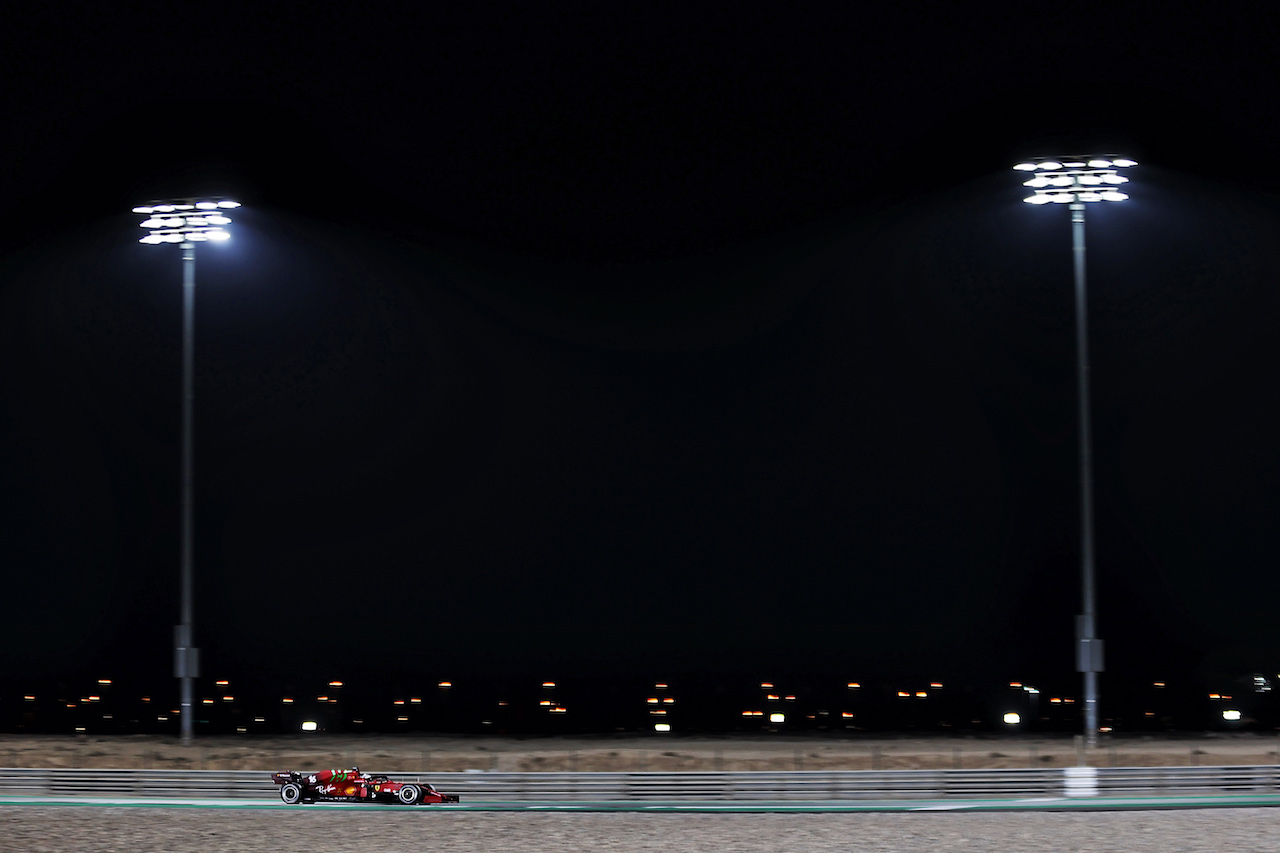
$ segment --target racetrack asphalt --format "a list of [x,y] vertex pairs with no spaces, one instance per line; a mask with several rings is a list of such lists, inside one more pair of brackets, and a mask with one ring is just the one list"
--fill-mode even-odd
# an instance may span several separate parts
[[966,800],[899,800],[828,802],[763,801],[737,802],[658,801],[540,802],[480,801],[469,803],[408,807],[338,803],[319,803],[300,806],[269,800],[227,798],[217,799],[62,797],[0,797],[0,806],[70,806],[152,808],[265,809],[300,810],[327,809],[373,811],[390,810],[424,813],[435,811],[494,812],[622,812],[645,813],[811,813],[943,811],[1097,811],[1280,807],[1280,795],[1240,796],[1090,797],[995,798]]

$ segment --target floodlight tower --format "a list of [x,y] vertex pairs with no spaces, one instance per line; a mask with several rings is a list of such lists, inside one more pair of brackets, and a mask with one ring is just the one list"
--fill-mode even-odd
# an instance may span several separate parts
[[1097,637],[1095,605],[1095,585],[1092,453],[1087,332],[1085,258],[1085,209],[1087,203],[1125,201],[1129,196],[1115,188],[1130,180],[1116,170],[1137,165],[1135,161],[1110,155],[1089,155],[1054,158],[1037,158],[1017,164],[1012,168],[1035,174],[1023,184],[1036,191],[1023,201],[1032,204],[1067,204],[1071,213],[1075,286],[1081,546],[1082,613],[1076,619],[1076,669],[1083,674],[1085,699],[1084,736],[1088,747],[1096,746],[1099,728],[1098,705],[1098,673],[1103,671],[1103,641]]
[[231,223],[225,211],[241,206],[238,202],[222,199],[183,199],[149,204],[133,208],[133,212],[149,217],[139,224],[150,232],[139,241],[146,244],[176,243],[182,248],[183,273],[182,428],[181,471],[181,590],[180,621],[174,632],[174,674],[180,681],[180,725],[182,742],[189,745],[192,741],[194,720],[193,681],[199,674],[199,650],[193,644],[193,505],[192,501],[194,306],[195,280],[195,243],[227,240],[231,236],[223,227]]

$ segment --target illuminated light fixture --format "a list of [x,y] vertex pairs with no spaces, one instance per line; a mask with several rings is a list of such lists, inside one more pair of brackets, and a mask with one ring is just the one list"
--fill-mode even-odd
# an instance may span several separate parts
[[898,691],[897,696],[901,698],[910,696],[910,693],[906,691]]
[[860,683],[854,682],[850,682],[846,685],[848,689],[857,689],[861,687]]
[[1062,699],[1057,697],[1052,697],[1049,701],[1054,704],[1062,704]]
[[326,694],[322,696],[317,696],[317,701],[322,702],[326,702],[330,699],[329,698]]
[[111,685],[112,681],[109,679],[97,679],[97,683],[101,685]]
[[222,228],[232,222],[225,211],[241,207],[238,202],[223,199],[193,200],[180,201],[138,206],[132,208],[132,212],[149,217],[139,224],[150,232],[139,241],[148,244],[218,241],[228,240],[231,235]]
[[784,713],[771,713],[769,716],[769,721],[772,723],[784,723],[786,718]]
[[1013,712],[1008,712],[1003,715],[1003,722],[1010,725],[1015,725],[1021,722],[1020,714]]
[[233,702],[234,700],[234,696],[228,695],[222,697],[223,702]]
[[1222,698],[1220,694],[1216,693],[1210,693],[1208,698],[1212,700],[1217,700]]
[[769,701],[778,701],[780,697],[776,694],[767,694],[766,699]]
[[422,704],[422,699],[418,697],[411,697],[410,702],[412,704]]
[[553,689],[556,687],[556,683],[552,681],[544,681],[541,686],[545,689]]
[[661,689],[667,689],[669,685],[663,682],[659,682],[654,685],[655,689],[663,690]]
[[1166,686],[1166,682],[1158,681],[1153,683],[1153,687],[1159,688],[1163,688]]
[[218,686],[229,686],[229,680],[223,679],[224,680],[219,680],[214,683]]
[[674,704],[676,700],[673,698],[669,697],[663,699],[664,704]]
[[928,694],[926,691],[917,691],[915,695],[918,698],[927,698]]
[[1117,169],[1137,165],[1134,160],[1105,156],[1093,156],[1061,159],[1041,158],[1014,164],[1014,170],[1036,172],[1034,176],[1022,184],[1037,191],[1022,200],[1030,204],[1122,201],[1128,197],[1122,194],[1092,193],[1083,190],[1103,184],[1116,185],[1128,182],[1128,178],[1118,173]]
[[305,732],[313,732],[318,730],[318,724],[314,721],[305,721],[301,723],[301,730]]
[[667,723],[657,723],[654,727],[655,731],[660,732],[671,732],[671,725]]
[[854,718],[854,713],[849,711],[842,711],[841,714],[842,718],[849,719]]
[[761,682],[760,686],[762,690],[763,689],[772,689],[774,686],[774,684],[770,682]]
[[210,705],[214,704],[214,700],[211,698],[207,698],[203,700],[203,704]]
[[562,714],[567,712],[566,708],[562,706],[551,707],[550,712],[553,713]]
[[650,712],[651,715],[658,715],[660,716],[668,714],[665,709],[651,709]]
[[[195,199],[187,198],[146,204],[133,207],[131,212],[147,217],[139,225],[148,232],[139,242],[150,245],[179,244],[182,250],[183,281],[182,414],[181,497],[180,620],[174,631],[174,673],[180,682],[180,702],[184,710],[190,710],[193,703],[194,681],[199,675],[199,650],[194,644],[193,625],[194,567],[192,478],[193,456],[193,411],[194,395],[192,391],[195,270],[195,247],[197,243],[226,241],[231,235],[223,228],[231,222],[222,212],[240,207],[238,202],[220,198]],[[181,743],[189,746],[194,736],[194,720],[189,712],[181,720]],[[210,211],[218,215],[220,221],[215,223],[208,215]]]
[[931,682],[929,686],[932,689],[941,689],[945,686],[940,682]]
[[1085,250],[1085,211],[1088,204],[1124,201],[1129,197],[1113,188],[1130,181],[1117,170],[1137,166],[1136,160],[1109,154],[1070,155],[1059,159],[1045,157],[1035,158],[1013,165],[1017,171],[1036,171],[1050,178],[1048,187],[1034,186],[1035,193],[1022,201],[1037,205],[1049,203],[1070,205],[1073,241],[1077,377],[1078,452],[1080,512],[1079,516],[1081,610],[1076,620],[1075,642],[1077,671],[1082,675],[1084,696],[1083,733],[1087,746],[1096,747],[1099,728],[1099,674],[1104,668],[1104,643],[1097,635],[1096,602],[1091,420],[1090,411]]
[[1242,715],[1241,711],[1232,709],[1222,710],[1222,717],[1224,721],[1233,722],[1239,721],[1241,719]]
[[447,689],[453,686],[452,682],[448,681],[442,681],[438,683],[437,687],[443,689]]
[[786,701],[790,701],[792,702],[796,701],[796,697],[793,695],[787,695],[783,697],[785,702]]
[[337,680],[329,682],[328,686],[340,688],[344,686],[344,683],[341,681],[335,681]]
[[541,700],[539,703],[540,706],[551,706],[553,703],[549,700]]
[[291,698],[285,697],[287,698],[282,698],[282,703],[285,704],[292,704],[294,700]]
[[35,701],[36,697],[35,695],[24,695],[24,697],[23,697],[25,701]]
[[660,700],[656,697],[650,697],[645,701],[649,704],[658,704]]

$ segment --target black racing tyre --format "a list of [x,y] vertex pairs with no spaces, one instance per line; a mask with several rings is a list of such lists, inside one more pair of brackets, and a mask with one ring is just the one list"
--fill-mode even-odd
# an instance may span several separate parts
[[406,805],[412,805],[419,802],[422,794],[421,789],[416,785],[409,784],[402,786],[396,794],[400,802]]
[[283,802],[291,805],[299,803],[302,799],[302,792],[301,787],[296,783],[291,782],[283,784],[280,791],[280,796]]

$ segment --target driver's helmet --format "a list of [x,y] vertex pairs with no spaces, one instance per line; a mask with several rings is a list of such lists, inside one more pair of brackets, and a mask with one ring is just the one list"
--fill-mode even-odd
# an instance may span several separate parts
[[351,773],[356,776],[360,775],[360,771],[358,767],[353,765]]

